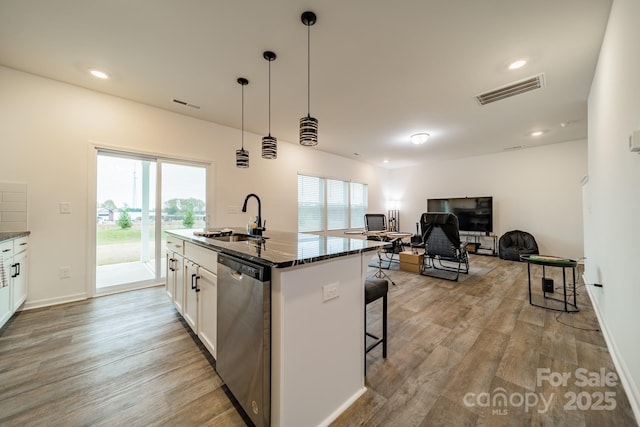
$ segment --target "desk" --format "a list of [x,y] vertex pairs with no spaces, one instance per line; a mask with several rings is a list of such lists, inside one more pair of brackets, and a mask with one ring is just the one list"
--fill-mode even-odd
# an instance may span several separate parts
[[[577,262],[570,259],[545,255],[520,255],[521,260],[527,262],[529,302],[532,305],[556,311],[573,312],[579,311],[576,300],[576,270]],[[563,292],[563,299],[556,298],[549,296],[553,291],[553,279],[546,278],[546,267],[551,267],[562,268]],[[532,294],[531,279],[531,264],[542,265],[542,298],[536,298],[535,302]],[[572,291],[573,303],[569,302],[570,295],[567,294],[567,286],[566,269],[571,269],[572,275],[572,283],[568,285]],[[551,290],[550,292],[545,289],[545,281],[550,281]]]

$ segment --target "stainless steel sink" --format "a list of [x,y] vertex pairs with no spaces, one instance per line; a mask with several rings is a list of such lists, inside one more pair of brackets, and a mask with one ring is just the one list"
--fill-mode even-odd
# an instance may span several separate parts
[[260,241],[268,238],[267,237],[236,233],[230,235],[210,237],[213,239],[220,241],[230,242],[253,241]]

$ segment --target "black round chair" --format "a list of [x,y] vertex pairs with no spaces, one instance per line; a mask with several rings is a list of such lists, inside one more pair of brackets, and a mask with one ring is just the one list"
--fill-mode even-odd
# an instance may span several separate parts
[[514,230],[506,233],[499,238],[499,257],[502,259],[520,261],[520,255],[524,255],[539,254],[538,246],[534,236],[527,232],[519,230]]

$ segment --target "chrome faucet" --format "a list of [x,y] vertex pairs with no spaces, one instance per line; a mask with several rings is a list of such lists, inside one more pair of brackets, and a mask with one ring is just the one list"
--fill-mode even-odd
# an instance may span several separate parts
[[254,197],[257,201],[258,205],[257,228],[251,230],[251,234],[261,236],[263,231],[266,229],[263,226],[261,212],[261,201],[259,197],[253,193],[249,193],[246,197],[243,204],[242,212],[247,212],[247,203],[250,197]]

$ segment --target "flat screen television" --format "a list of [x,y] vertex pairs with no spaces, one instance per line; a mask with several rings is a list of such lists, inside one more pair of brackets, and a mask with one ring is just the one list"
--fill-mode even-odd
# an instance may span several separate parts
[[446,212],[455,214],[458,218],[460,231],[473,232],[481,232],[487,234],[493,232],[493,203],[491,195],[486,197],[443,198],[433,199],[427,199],[428,212]]

